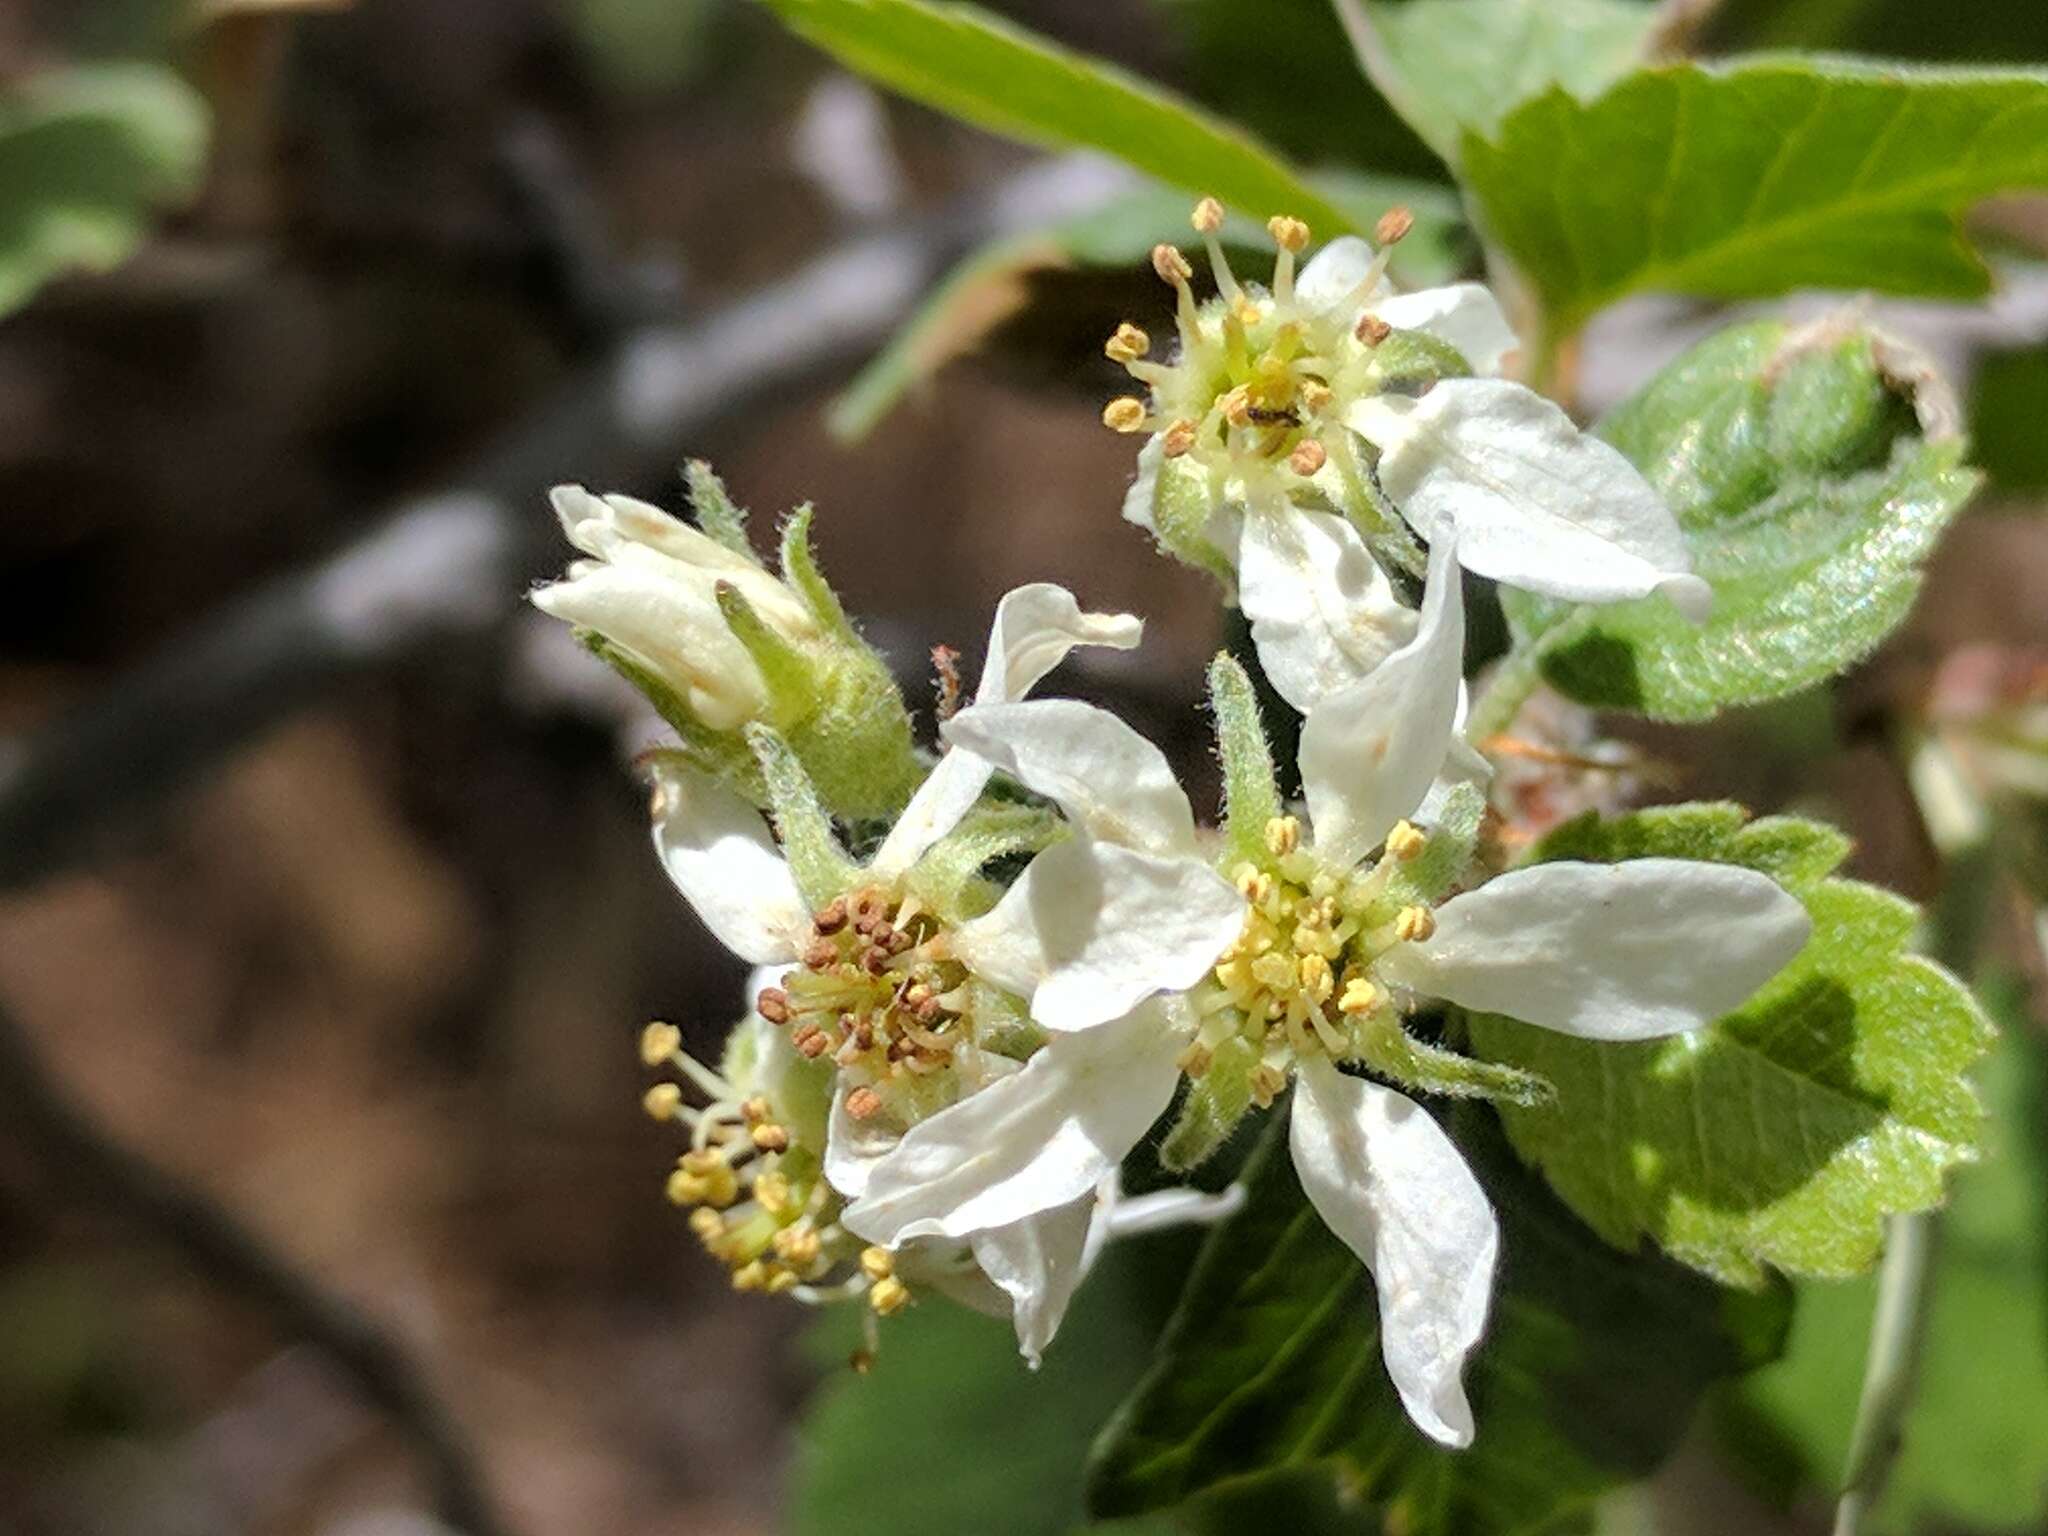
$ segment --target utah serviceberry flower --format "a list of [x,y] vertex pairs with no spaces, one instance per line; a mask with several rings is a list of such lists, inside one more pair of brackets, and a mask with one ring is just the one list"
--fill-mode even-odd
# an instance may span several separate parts
[[[1162,1110],[1176,1080],[1175,1050],[1150,1021],[1160,995],[1182,992],[1207,972],[1243,923],[1244,899],[1199,856],[1184,798],[1185,838],[1169,852],[1151,853],[1062,827],[1042,810],[975,805],[994,767],[957,747],[935,768],[865,866],[847,859],[792,753],[770,729],[749,727],[781,838],[780,849],[751,805],[683,762],[655,758],[655,843],[672,878],[710,930],[739,956],[780,971],[755,1005],[800,1056],[835,1068],[820,1161],[825,1180],[854,1201],[838,1220],[887,1256],[924,1237],[969,1245],[977,1266],[1011,1294],[1027,1351],[1039,1346],[1058,1310],[1035,1292],[1075,1277],[1072,1210],[1051,1229],[1002,1230],[1072,1207],[1093,1193]],[[1137,620],[1084,613],[1063,588],[1021,587],[1000,604],[975,708],[1001,708],[1026,692],[1077,643],[1135,644]],[[1017,883],[1001,894],[978,874],[991,859],[1033,853]],[[868,1293],[878,1310],[898,1305],[903,1271],[888,1257],[892,1285]],[[1125,1084],[1142,1064],[1142,1094],[1100,1098],[1097,1083]]]
[[1352,235],[1334,241],[1294,273],[1310,232],[1298,219],[1269,222],[1279,253],[1270,289],[1237,280],[1217,238],[1224,211],[1205,198],[1192,219],[1207,244],[1219,294],[1198,305],[1187,259],[1171,245],[1154,249],[1154,269],[1176,290],[1178,347],[1168,362],[1150,360],[1150,337],[1124,324],[1105,347],[1149,392],[1112,401],[1103,418],[1114,430],[1149,433],[1123,515],[1151,531],[1168,551],[1217,575],[1237,595],[1273,686],[1298,710],[1369,671],[1413,634],[1414,614],[1397,599],[1377,555],[1421,574],[1420,555],[1393,512],[1431,543],[1455,528],[1466,567],[1484,576],[1562,598],[1603,603],[1664,592],[1696,621],[1711,602],[1674,519],[1653,490],[1616,450],[1579,430],[1558,406],[1495,373],[1518,343],[1490,292],[1471,282],[1402,295],[1387,290],[1387,256],[1411,223],[1400,209],[1380,221],[1378,251]]
[[596,496],[578,486],[558,486],[550,497],[569,543],[583,553],[562,580],[538,587],[531,599],[542,611],[578,627],[599,654],[648,695],[700,766],[742,783],[758,777],[741,732],[748,723],[764,722],[783,734],[835,803],[858,814],[885,814],[899,807],[920,775],[908,718],[884,661],[862,641],[812,560],[808,542],[810,509],[799,509],[783,529],[781,577],[767,572],[746,542],[744,519],[706,466],[692,465],[689,480],[704,530],[690,525],[649,504],[623,495]]

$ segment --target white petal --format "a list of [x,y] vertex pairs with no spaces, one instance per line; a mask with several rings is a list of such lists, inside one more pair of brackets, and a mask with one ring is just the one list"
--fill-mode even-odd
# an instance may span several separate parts
[[1053,1031],[1084,1031],[1117,1019],[1154,993],[1185,990],[1201,978],[1241,931],[1245,901],[1232,885],[1196,859],[1147,855],[1079,834],[1037,855],[992,910],[953,931],[951,952],[982,978],[1029,1000],[1032,1019]]
[[1415,634],[1417,614],[1399,602],[1389,581],[1348,519],[1337,515],[1286,509],[1245,517],[1239,549],[1239,604],[1250,624],[1260,661],[1278,693],[1304,714],[1323,697],[1369,673]]
[[929,848],[954,829],[979,798],[993,769],[986,760],[966,752],[955,751],[944,754],[915,792],[870,861],[870,869],[886,883],[907,871]]
[[1122,507],[1123,519],[1157,536],[1158,530],[1154,509],[1161,467],[1164,460],[1162,436],[1154,433],[1140,449],[1137,460],[1137,478],[1126,493]]
[[1331,241],[1314,254],[1302,268],[1295,282],[1296,298],[1306,308],[1319,311],[1327,310],[1349,298],[1366,278],[1376,257],[1372,246],[1361,237],[1346,235]]
[[1415,1424],[1436,1441],[1459,1449],[1471,1443],[1475,1427],[1460,1377],[1464,1361],[1484,1331],[1499,1243],[1498,1224],[1484,1193],[1456,1147],[1427,1112],[1393,1089],[1343,1075],[1322,1059],[1301,1065],[1290,1121],[1290,1146],[1303,1189],[1326,1224],[1368,1266],[1378,1287],[1383,1355],[1389,1375]]
[[1196,849],[1195,822],[1189,801],[1160,750],[1113,714],[1077,700],[1045,700],[1011,704],[976,704],[943,725],[941,735],[955,748],[991,762],[1036,792],[1054,800],[1076,825],[1104,841],[1164,855],[1192,855]]
[[920,1236],[963,1237],[1063,1206],[1095,1188],[1157,1119],[1172,1099],[1184,1035],[1165,1026],[1160,1010],[1143,1009],[1107,1028],[1051,1040],[1014,1075],[994,1083],[909,1129],[897,1147],[869,1170],[865,1194],[842,1215],[844,1226],[870,1242],[889,1245]]
[[1020,1353],[1036,1369],[1093,1257],[1089,1237],[1101,1205],[1096,1195],[1091,1193],[1064,1206],[1003,1227],[975,1233],[969,1241],[974,1258],[986,1276],[1008,1296]]
[[998,604],[976,702],[993,703],[1020,700],[1076,647],[1085,644],[1128,650],[1137,646],[1142,636],[1143,622],[1133,615],[1084,612],[1070,592],[1054,583],[1035,583],[1013,589]]
[[1586,1038],[1635,1041],[1695,1029],[1737,1007],[1796,956],[1810,933],[1811,921],[1801,903],[1765,874],[1732,866],[1648,857],[1616,864],[1555,862],[1510,872],[1442,905],[1431,940],[1397,947],[1381,963],[1387,979],[1471,1009],[1494,1012]]
[[1464,622],[1455,538],[1446,537],[1433,546],[1424,601],[1416,637],[1366,677],[1326,697],[1306,716],[1298,760],[1318,852],[1340,867],[1359,861],[1401,818],[1417,811],[1447,760],[1461,703]]
[[758,966],[795,960],[800,936],[809,930],[809,915],[788,866],[775,845],[764,820],[751,805],[702,774],[657,758],[653,770],[653,835],[656,851],[673,882],[715,937],[735,954]]
[[1384,298],[1368,307],[1389,326],[1428,334],[1454,346],[1478,376],[1486,377],[1498,374],[1504,358],[1519,348],[1519,341],[1491,291],[1478,283],[1463,283]]
[[1661,590],[1695,623],[1706,618],[1712,590],[1691,572],[1690,554],[1675,519],[1652,488],[1615,448],[1579,430],[1558,406],[1520,385],[1490,378],[1442,380],[1419,400],[1385,395],[1362,401],[1352,410],[1348,423],[1383,450],[1378,472],[1382,486],[1411,523],[1432,543],[1455,526],[1463,564],[1478,573],[1525,589],[1575,601],[1604,602],[1639,598]]

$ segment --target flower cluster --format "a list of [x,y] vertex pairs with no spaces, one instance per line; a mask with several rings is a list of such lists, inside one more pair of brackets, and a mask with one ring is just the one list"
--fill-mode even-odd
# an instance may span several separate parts
[[933,1292],[1008,1315],[1034,1363],[1103,1241],[1124,1231],[1226,1214],[1235,1196],[1120,1195],[1120,1164],[1158,1126],[1168,1168],[1201,1164],[1246,1114],[1285,1106],[1291,1151],[1308,1200],[1376,1277],[1386,1369],[1416,1425],[1448,1446],[1475,1433],[1460,1374],[1486,1323],[1500,1230],[1456,1143],[1412,1094],[1537,1098],[1548,1085],[1458,1050],[1461,1011],[1500,1014],[1591,1040],[1634,1041],[1696,1029],[1735,1007],[1791,960],[1810,931],[1804,907],[1763,873],[1669,858],[1504,867],[1486,757],[1465,739],[1463,571],[1590,603],[1663,595],[1697,619],[1708,601],[1671,514],[1622,458],[1530,391],[1496,376],[1515,340],[1484,288],[1389,292],[1386,251],[1406,230],[1400,214],[1381,221],[1378,248],[1340,239],[1296,271],[1309,231],[1277,218],[1271,287],[1239,282],[1217,241],[1223,211],[1208,199],[1195,209],[1219,291],[1198,302],[1186,258],[1162,245],[1153,266],[1175,290],[1177,345],[1163,361],[1136,325],[1121,326],[1107,348],[1147,388],[1104,412],[1115,429],[1147,434],[1125,514],[1222,580],[1248,617],[1260,667],[1301,717],[1297,804],[1283,799],[1250,675],[1226,655],[1209,676],[1227,796],[1220,827],[1204,829],[1162,751],[1103,708],[1029,694],[1077,646],[1134,647],[1137,618],[1088,612],[1063,587],[1021,586],[999,603],[974,698],[940,723],[940,755],[900,771],[907,716],[894,693],[862,723],[879,667],[810,565],[799,515],[778,578],[756,563],[714,482],[699,480],[700,532],[628,499],[557,493],[565,529],[591,559],[535,600],[595,633],[603,653],[680,714],[681,748],[650,756],[655,851],[703,925],[757,970],[751,1006],[716,1072],[689,1059],[669,1025],[646,1030],[643,1056],[678,1075],[648,1092],[647,1109],[689,1133],[668,1190],[737,1287],[810,1299],[863,1298],[872,1320]]

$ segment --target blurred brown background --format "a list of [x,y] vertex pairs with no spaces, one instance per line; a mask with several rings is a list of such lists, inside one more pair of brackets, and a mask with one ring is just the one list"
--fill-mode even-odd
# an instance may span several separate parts
[[[760,522],[812,497],[825,567],[923,699],[922,653],[948,641],[977,661],[988,610],[1009,585],[1044,578],[1151,620],[1141,669],[1076,670],[1070,690],[1114,697],[1204,779],[1199,669],[1221,632],[1212,592],[1117,519],[1127,445],[1101,430],[1094,333],[1035,348],[1032,367],[957,366],[857,448],[828,438],[819,407],[873,338],[856,336],[722,401],[714,350],[680,384],[711,396],[684,432],[619,432],[621,356],[642,337],[721,324],[735,304],[872,232],[922,230],[921,262],[948,255],[957,219],[1031,157],[845,83],[755,11],[696,0],[387,0],[235,8],[204,28],[140,0],[16,2],[0,10],[0,74],[142,39],[173,51],[215,103],[217,140],[207,193],[121,272],[64,281],[0,327],[0,788],[44,729],[92,720],[87,751],[27,830],[60,850],[20,862],[0,899],[0,1003],[92,1124],[235,1214],[257,1241],[387,1329],[458,1421],[511,1528],[526,1532],[754,1532],[774,1527],[791,1420],[812,1377],[790,1348],[796,1309],[730,1294],[659,1197],[668,1143],[638,1112],[634,1033],[649,1016],[675,1017],[708,1049],[735,1008],[739,973],[692,923],[647,856],[639,794],[623,764],[653,728],[587,659],[508,599],[559,558],[543,492],[557,478],[680,501],[673,463],[708,456]],[[19,1061],[0,1100],[0,1532],[405,1532],[434,1529],[418,1448],[298,1326],[301,1297],[249,1290],[246,1253],[212,1254],[209,1223],[30,1103]],[[1680,789],[1824,806],[1859,834],[1861,872],[1916,891],[1927,875],[1885,732],[1955,645],[2048,646],[2048,526],[2008,487],[1951,537],[1912,629],[1835,700],[1737,721]],[[457,491],[516,506],[529,524],[420,600],[461,622],[346,666],[323,654],[248,729],[213,696],[159,691],[100,717],[109,685],[420,499]],[[1050,0],[1027,9],[1040,29],[1171,77],[1186,64],[1150,8]],[[2021,297],[1990,320],[1922,310],[1923,330],[1970,337],[1957,361],[2028,355],[2048,321]],[[1588,383],[1641,377],[1693,317],[1667,308],[1609,328]],[[200,746],[192,775],[119,760]],[[1807,727],[1831,706],[1848,729],[1844,752]]]

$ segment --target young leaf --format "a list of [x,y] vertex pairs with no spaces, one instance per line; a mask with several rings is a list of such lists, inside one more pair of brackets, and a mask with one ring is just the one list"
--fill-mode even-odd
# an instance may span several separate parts
[[1368,77],[1407,122],[1448,164],[1457,165],[1461,140],[1468,130],[1490,135],[1513,106],[1553,84],[1581,99],[1598,94],[1643,61],[1659,18],[1655,6],[1634,0],[1337,0],[1337,8]]
[[[1926,1335],[1901,1455],[1868,1529],[1879,1534],[1930,1529],[2014,1530],[2039,1527],[2048,1508],[2048,1241],[2039,1216],[2048,1202],[2048,1060],[2027,1022],[2022,990],[2012,986],[1997,1009],[2007,1029],[1979,1075],[1988,1113],[1985,1160],[1959,1174],[1935,1247]],[[1739,1451],[1759,1452],[1770,1441],[1792,1484],[1821,1500],[1831,1495],[1846,1458],[1875,1301],[1874,1282],[1804,1285],[1785,1359],[1743,1384],[1723,1417],[1724,1437]]]
[[931,0],[764,0],[793,31],[878,83],[977,126],[1041,147],[1100,149],[1155,177],[1199,195],[1209,193],[1261,220],[1276,214],[1292,214],[1333,235],[1354,228],[1347,217],[1276,156],[1239,129],[1099,60],[1066,50],[972,5]]
[[1702,804],[1647,811],[1609,821],[1587,816],[1557,829],[1535,848],[1533,860],[1677,857],[1743,865],[1769,873],[1802,900],[1815,928],[1803,952],[1746,1005],[1700,1032],[1636,1044],[1589,1042],[1495,1016],[1472,1015],[1469,1039],[1476,1054],[1538,1073],[1558,1089],[1550,1106],[1501,1109],[1512,1143],[1578,1214],[1611,1242],[1630,1251],[1646,1236],[1674,1257],[1731,1284],[1760,1285],[1770,1267],[1801,1276],[1842,1277],[1863,1272],[1879,1254],[1884,1216],[1937,1204],[1947,1172],[1972,1157],[1982,1113],[1964,1074],[1987,1048],[1993,1032],[1968,992],[1946,971],[1906,950],[1916,918],[1911,905],[1877,888],[1825,876],[1846,850],[1839,833],[1787,817],[1746,824],[1739,806]]
[[[946,276],[881,352],[867,364],[832,405],[827,427],[841,440],[856,441],[871,432],[911,388],[977,348],[1034,302],[1061,296],[1041,293],[1052,273],[1086,272],[1091,299],[1103,273],[1126,273],[1166,312],[1172,295],[1153,278],[1146,257],[1155,244],[1188,239],[1190,202],[1183,192],[1146,184],[1103,206],[1030,233],[1002,238],[971,254]],[[1391,270],[1398,281],[1415,288],[1449,281],[1459,270],[1461,214],[1455,195],[1438,185],[1376,177],[1322,175],[1313,183],[1366,229],[1396,204],[1410,209],[1415,224],[1396,249]],[[1271,259],[1272,245],[1264,230],[1246,215],[1232,214],[1220,234],[1242,271],[1255,272]],[[1124,315],[1112,310],[1100,327],[1104,334]],[[1080,323],[1077,317],[1058,328],[1064,341]]]
[[1514,110],[1490,138],[1473,132],[1464,138],[1463,171],[1493,237],[1536,288],[1556,335],[1568,335],[1600,308],[1633,291],[1657,290],[1730,298],[1774,295],[1805,287],[1861,288],[1966,298],[1988,291],[1988,271],[1961,234],[1959,217],[1971,204],[1995,193],[2048,186],[2048,74],[1863,66],[1832,59],[1758,62],[1717,69],[1686,65],[1636,73],[1591,103],[1557,87]]
[[1602,423],[1599,431],[1638,466],[1672,509],[1690,543],[1696,569],[1714,588],[1714,609],[1704,626],[1694,626],[1661,598],[1583,611],[1506,588],[1500,595],[1520,644],[1541,644],[1544,680],[1577,701],[1674,720],[1703,720],[1723,707],[1778,698],[1829,679],[1869,652],[1904,618],[1920,585],[1922,563],[1977,484],[1963,462],[1964,445],[1930,408],[1936,430],[1923,436],[1890,373],[1887,345],[1857,324],[1825,322],[1797,331],[1771,321],[1735,327],[1710,338],[1673,363]]
[[1479,1434],[1468,1451],[1438,1448],[1410,1425],[1381,1365],[1377,1302],[1371,1277],[1307,1204],[1293,1170],[1284,1125],[1275,1124],[1247,1169],[1245,1207],[1209,1237],[1150,1371],[1095,1444],[1090,1473],[1090,1507],[1101,1516],[1153,1511],[1285,1471],[1318,1468],[1378,1517],[1352,1527],[1429,1536],[1490,1536],[1547,1529],[1586,1510],[1601,1491],[1648,1473],[1682,1435],[1708,1382],[1775,1357],[1786,1317],[1785,1293],[1733,1294],[1662,1261],[1625,1258],[1602,1247],[1510,1155],[1486,1110],[1465,1109],[1451,1125],[1494,1201],[1503,1225],[1501,1276],[1490,1330],[1466,1372]]
[[45,282],[69,269],[109,270],[127,259],[143,241],[153,211],[192,196],[203,172],[209,120],[202,100],[168,68],[140,63],[81,66],[30,77],[0,97],[0,316],[20,306]]

